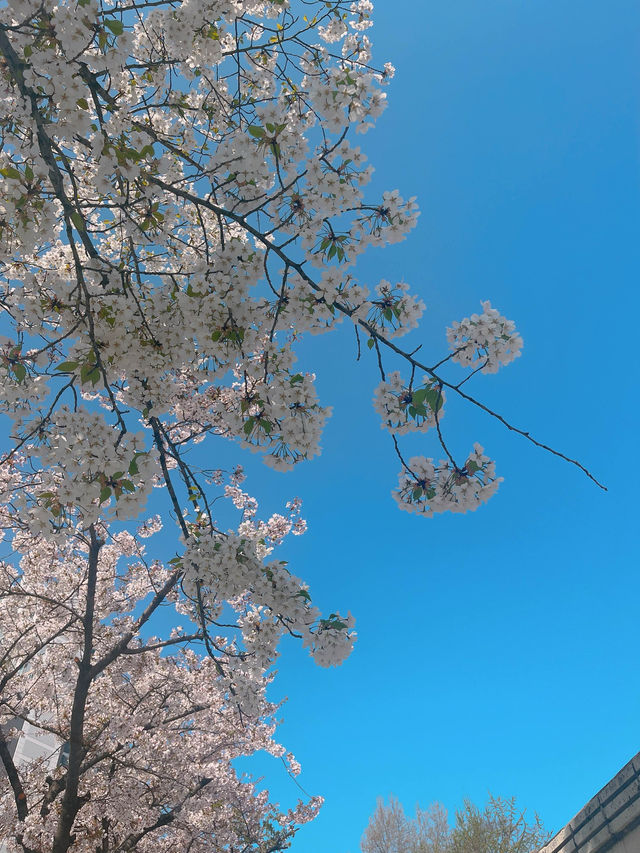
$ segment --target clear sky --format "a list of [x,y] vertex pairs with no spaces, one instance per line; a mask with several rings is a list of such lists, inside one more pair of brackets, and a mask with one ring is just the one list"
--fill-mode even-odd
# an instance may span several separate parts
[[[638,373],[639,169],[638,152],[640,7],[636,0],[396,0],[376,5],[375,59],[397,64],[386,114],[361,143],[376,168],[376,186],[417,195],[422,212],[418,228],[403,245],[375,252],[358,267],[361,281],[405,278],[429,305],[421,329],[410,338],[436,360],[444,350],[444,326],[469,314],[486,298],[516,323],[525,340],[523,356],[496,376],[474,378],[472,390],[523,428],[587,464],[610,488],[605,495],[579,472],[466,408],[448,405],[445,433],[462,457],[477,439],[497,461],[504,483],[492,502],[473,515],[421,519],[398,512],[390,496],[399,467],[370,403],[376,374],[370,357],[355,365],[355,344],[348,330],[308,343],[302,367],[317,367],[323,402],[335,406],[321,458],[279,477],[250,456],[248,488],[272,511],[294,493],[302,496],[310,531],[287,548],[292,570],[308,581],[321,607],[351,608],[358,620],[359,639],[351,659],[337,671],[321,671],[293,644],[281,659],[273,697],[289,696],[280,737],[303,763],[302,786],[327,798],[321,816],[295,838],[293,853],[354,853],[377,797],[393,791],[409,808],[439,800],[452,810],[467,796],[480,803],[490,790],[538,811],[549,829],[559,830],[640,748],[640,674],[638,662]],[[299,792],[271,759],[261,764],[273,793],[287,801]],[[440,456],[429,435],[409,442],[409,452]]]

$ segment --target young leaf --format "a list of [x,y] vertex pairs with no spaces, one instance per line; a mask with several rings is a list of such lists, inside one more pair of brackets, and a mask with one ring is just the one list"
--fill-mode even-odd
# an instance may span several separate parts
[[122,34],[124,30],[124,25],[122,21],[115,19],[105,19],[104,22],[105,26],[116,36],[118,36]]
[[71,219],[76,228],[80,231],[85,231],[86,229],[84,221],[81,215],[77,211],[71,212]]
[[19,179],[22,177],[20,172],[14,167],[9,166],[0,169],[0,173],[5,177],[15,179]]

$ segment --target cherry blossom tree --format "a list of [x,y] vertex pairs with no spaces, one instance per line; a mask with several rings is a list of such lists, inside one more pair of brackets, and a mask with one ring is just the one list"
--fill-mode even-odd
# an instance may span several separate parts
[[[314,816],[321,801],[316,799],[280,814],[253,785],[238,778],[231,761],[261,749],[282,758],[293,775],[299,766],[273,738],[275,707],[265,700],[266,679],[258,656],[240,656],[237,647],[222,638],[213,639],[235,674],[220,678],[217,659],[197,653],[203,631],[174,628],[166,638],[141,636],[145,626],[161,606],[175,608],[182,618],[189,615],[177,591],[177,571],[147,557],[144,541],[160,527],[159,519],[151,519],[134,535],[124,531],[110,533],[99,524],[48,539],[15,522],[15,508],[6,505],[1,514],[3,528],[13,530],[13,546],[24,555],[16,567],[5,561],[0,567],[0,598],[3,608],[0,684],[5,731],[0,732],[0,751],[7,774],[0,792],[0,839],[13,839],[16,851],[174,851],[273,851],[285,849],[296,828]],[[54,746],[26,765],[14,765],[9,744],[12,717],[47,735]],[[15,469],[10,483],[2,486],[18,486]]]
[[[265,463],[281,471],[317,455],[329,409],[317,396],[314,373],[296,371],[296,344],[305,333],[325,334],[345,322],[355,333],[359,357],[375,359],[381,377],[373,400],[401,466],[394,497],[400,508],[420,515],[475,510],[500,484],[493,462],[476,443],[465,460],[453,458],[440,425],[447,395],[457,395],[536,444],[589,471],[511,424],[468,392],[466,382],[478,372],[492,373],[521,354],[522,341],[513,324],[489,304],[447,330],[448,354],[428,364],[396,341],[416,326],[425,306],[402,282],[358,282],[354,264],[365,250],[401,241],[417,223],[417,204],[393,191],[369,199],[365,191],[373,171],[357,142],[382,112],[393,66],[373,64],[368,33],[373,5],[367,0],[7,0],[0,11],[1,151],[0,256],[5,337],[0,341],[1,411],[11,419],[11,442],[3,461],[1,504],[8,555],[2,565],[2,723],[17,717],[54,734],[68,752],[67,767],[44,776],[42,762],[18,769],[4,745],[3,827],[17,850],[60,853],[67,850],[277,850],[317,808],[316,802],[283,816],[234,776],[230,760],[259,748],[277,750],[265,688],[281,635],[299,637],[321,666],[338,664],[350,653],[355,637],[351,615],[320,614],[306,585],[270,554],[286,535],[304,532],[297,499],[282,513],[259,521],[256,501],[242,487],[243,473],[197,468],[186,451],[217,436],[262,455]],[[159,519],[144,520],[146,502],[158,487],[178,527],[174,558],[147,560],[141,539],[158,528]],[[406,432],[430,430],[443,458],[404,457],[399,441]],[[160,608],[173,607],[191,627],[149,640],[146,632]],[[221,529],[212,510],[219,494],[233,502],[241,517],[235,529]],[[464,378],[445,373],[456,363]]]

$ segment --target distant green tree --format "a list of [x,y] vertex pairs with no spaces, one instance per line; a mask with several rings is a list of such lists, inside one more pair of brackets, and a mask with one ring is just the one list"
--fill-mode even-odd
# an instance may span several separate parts
[[417,806],[414,819],[407,817],[401,803],[392,795],[387,806],[380,798],[361,840],[361,853],[535,853],[550,839],[550,833],[545,830],[538,815],[534,813],[532,822],[527,820],[526,811],[517,807],[515,798],[504,799],[490,795],[487,803],[482,810],[466,799],[461,810],[456,811],[454,826],[449,825],[447,810],[437,802],[424,810]]
[[[550,833],[545,830],[538,815],[534,813],[533,822],[529,823],[525,817],[526,811],[519,808],[514,797],[508,799],[496,798],[490,795],[483,811],[466,799],[462,809],[456,812],[456,821],[449,838],[449,846],[445,849],[447,853],[535,853],[550,839]],[[427,846],[424,853],[432,853]]]

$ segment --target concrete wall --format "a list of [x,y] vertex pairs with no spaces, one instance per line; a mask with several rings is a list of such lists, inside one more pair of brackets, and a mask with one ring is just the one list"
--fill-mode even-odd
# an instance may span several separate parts
[[638,753],[616,776],[595,795],[573,819],[542,849],[539,853],[640,853],[640,753]]
[[[47,770],[52,770],[57,766],[61,752],[61,741],[54,735],[37,728],[26,721],[14,718],[7,725],[6,729],[15,728],[20,732],[17,737],[8,739],[7,744],[16,766],[19,768],[36,759],[44,758]],[[4,774],[4,769],[0,763],[0,774]]]
[[36,759],[42,758],[46,759],[46,767],[49,771],[54,769],[58,763],[61,745],[59,739],[50,733],[41,731],[27,722],[23,722],[21,729],[22,733],[17,742],[13,756],[14,762],[18,768]]

